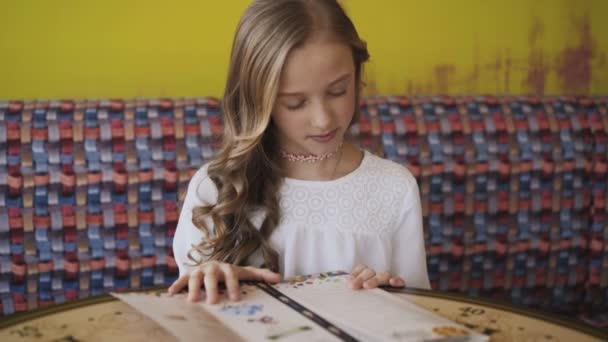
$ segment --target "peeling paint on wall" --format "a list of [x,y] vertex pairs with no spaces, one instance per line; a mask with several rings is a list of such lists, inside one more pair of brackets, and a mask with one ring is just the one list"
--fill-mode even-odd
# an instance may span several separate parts
[[[457,65],[449,62],[433,65],[428,79],[419,80],[411,79],[406,80],[403,93],[411,95],[418,94],[455,94],[462,93],[471,94],[479,92],[478,85],[483,79],[485,83],[481,89],[482,93],[508,94],[519,93],[538,95],[546,95],[549,77],[559,80],[558,93],[568,95],[588,95],[591,91],[591,84],[594,79],[600,82],[607,81],[603,73],[607,64],[605,51],[597,52],[597,45],[594,40],[588,15],[580,17],[571,16],[570,24],[575,35],[572,41],[564,44],[563,48],[552,54],[542,46],[546,35],[546,28],[540,17],[534,17],[528,33],[528,54],[526,58],[514,59],[510,47],[496,51],[492,59],[490,54],[481,55],[478,44],[474,43],[473,60],[469,66]],[[366,88],[366,95],[382,94],[378,82],[373,82],[374,86]],[[522,85],[514,88],[512,83],[519,75]],[[488,60],[483,63],[478,60]]]
[[564,49],[557,58],[557,71],[564,93],[571,94],[588,94],[592,78],[592,60],[594,53],[594,46],[588,14],[582,18],[572,18],[573,26],[578,36],[578,40],[573,46],[569,46]]
[[538,94],[544,94],[546,81],[549,70],[548,62],[543,49],[539,45],[543,35],[544,27],[539,18],[535,17],[532,24],[529,34],[529,38],[528,40],[530,52],[529,51],[527,70],[527,76],[524,82],[524,89],[527,89],[529,93]]

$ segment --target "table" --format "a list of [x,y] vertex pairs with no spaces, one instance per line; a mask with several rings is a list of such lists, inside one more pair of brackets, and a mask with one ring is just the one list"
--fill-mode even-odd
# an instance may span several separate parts
[[[109,295],[101,295],[0,318],[0,341],[130,341],[175,341],[175,338],[155,323],[126,304]],[[449,319],[453,320],[479,332],[491,336],[490,341],[542,341],[546,342],[569,341],[583,342],[588,341],[608,341],[608,333],[585,325],[549,314],[525,309],[486,299],[472,298],[457,294],[415,289],[390,290],[395,296],[399,296]],[[160,291],[156,289],[148,291]]]

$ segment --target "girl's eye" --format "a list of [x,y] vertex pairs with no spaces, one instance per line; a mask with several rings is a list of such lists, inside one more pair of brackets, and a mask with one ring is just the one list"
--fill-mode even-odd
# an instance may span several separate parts
[[335,92],[330,92],[329,95],[333,97],[338,97],[344,95],[346,92],[346,90],[341,90],[343,91]]
[[295,111],[301,109],[304,105],[304,100],[296,105],[286,105],[287,109],[291,111]]

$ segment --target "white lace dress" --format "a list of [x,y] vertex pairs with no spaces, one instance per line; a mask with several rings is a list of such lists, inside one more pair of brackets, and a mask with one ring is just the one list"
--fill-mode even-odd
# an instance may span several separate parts
[[[359,263],[364,263],[378,272],[387,271],[404,278],[408,287],[430,288],[427,270],[419,194],[416,180],[407,169],[389,160],[382,159],[366,151],[359,167],[347,175],[332,181],[309,181],[286,178],[280,190],[281,222],[271,236],[271,244],[279,254],[280,272],[285,276],[343,270],[349,272]],[[187,254],[193,244],[198,244],[204,236],[192,223],[192,208],[205,203],[215,203],[217,196],[217,191],[213,183],[208,177],[206,164],[193,177],[189,185],[173,242],[174,255],[181,275],[188,270]],[[248,262],[255,267],[262,264],[261,254],[255,253]],[[252,214],[252,222],[259,227],[264,214]]]

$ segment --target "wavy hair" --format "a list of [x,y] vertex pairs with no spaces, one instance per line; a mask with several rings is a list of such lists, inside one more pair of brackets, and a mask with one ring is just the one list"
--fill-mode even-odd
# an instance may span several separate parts
[[[357,103],[353,121],[358,118],[358,106],[361,89],[361,76],[363,64],[369,59],[366,43],[360,38],[353,24],[336,0],[255,0],[247,8],[238,25],[232,47],[227,81],[222,102],[224,129],[222,145],[208,166],[208,175],[218,189],[217,203],[193,208],[192,223],[207,236],[188,253],[189,258],[197,264],[201,262],[192,256],[193,251],[209,259],[239,265],[245,265],[249,256],[259,248],[264,259],[264,267],[279,272],[278,254],[269,243],[269,237],[280,221],[279,190],[283,177],[279,164],[277,140],[271,116],[279,88],[281,72],[290,51],[306,43],[315,31],[329,32],[351,47],[355,66],[356,96]],[[251,221],[251,214],[258,211],[264,214],[264,220],[258,230]]]

